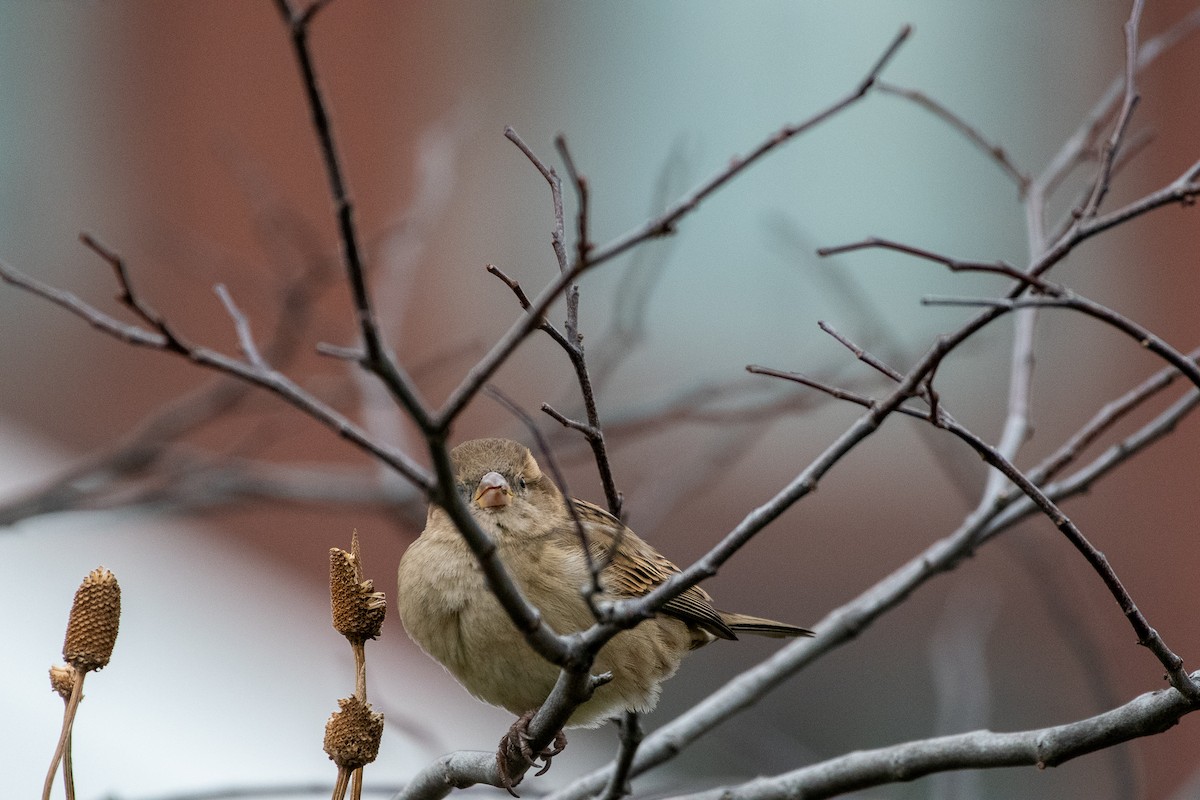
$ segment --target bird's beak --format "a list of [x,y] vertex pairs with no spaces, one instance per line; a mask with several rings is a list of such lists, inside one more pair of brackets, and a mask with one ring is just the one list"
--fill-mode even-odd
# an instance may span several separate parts
[[497,509],[512,505],[513,493],[506,479],[499,473],[492,471],[484,475],[479,483],[474,496],[474,501],[480,508],[489,509]]

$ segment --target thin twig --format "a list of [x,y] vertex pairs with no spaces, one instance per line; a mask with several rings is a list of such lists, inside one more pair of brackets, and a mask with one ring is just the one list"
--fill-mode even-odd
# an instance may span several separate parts
[[506,126],[504,136],[515,144],[546,180],[551,191],[554,225],[552,233],[552,247],[555,254],[560,274],[565,272],[570,268],[565,246],[565,216],[561,180],[554,169],[539,158],[529,146],[511,126]]
[[215,290],[234,324],[236,333],[240,348],[250,363],[257,369],[266,371],[271,369],[260,352],[254,340],[248,320],[244,314],[236,305],[227,288],[224,284],[217,284]]
[[[594,268],[624,253],[645,241],[672,233],[681,219],[693,212],[705,199],[777,147],[825,122],[862,99],[911,33],[911,27],[906,25],[895,36],[857,87],[847,95],[800,123],[785,126],[769,136],[746,156],[731,158],[726,167],[682,198],[657,217],[602,246],[595,247],[590,253],[587,268]],[[472,398],[516,348],[540,323],[540,319],[551,305],[579,275],[582,265],[576,264],[550,282],[532,301],[528,312],[509,329],[468,373],[433,416],[431,425],[442,430],[453,421]]]
[[317,137],[335,212],[344,266],[365,347],[364,366],[379,377],[391,394],[423,431],[444,431],[448,420],[434,423],[410,378],[385,346],[367,284],[365,263],[361,253],[353,208],[337,149],[332,125],[308,44],[309,25],[324,3],[315,2],[299,15],[294,13],[288,0],[276,0],[277,9],[288,27],[315,133]]
[[595,561],[591,545],[591,539],[579,513],[564,472],[560,468],[558,461],[548,442],[530,416],[514,401],[494,386],[488,385],[484,391],[504,407],[521,422],[534,439],[539,453],[551,476],[560,490],[579,539],[591,582],[584,592],[584,597],[597,620],[601,620],[600,611],[594,600],[604,592],[600,582],[601,567]]
[[1145,0],[1134,0],[1130,15],[1124,26],[1126,48],[1123,98],[1122,105],[1111,133],[1102,150],[1099,167],[1091,195],[1081,211],[1081,218],[1094,218],[1109,189],[1113,166],[1139,98],[1135,83],[1138,51],[1138,28]]
[[159,313],[147,304],[133,288],[131,277],[123,259],[114,251],[103,244],[95,237],[88,233],[81,233],[80,238],[81,242],[110,265],[114,272],[121,290],[117,297],[118,301],[129,308],[152,328],[162,334],[174,350],[181,347],[176,335]]
[[819,256],[830,256],[863,249],[885,249],[899,252],[943,265],[953,272],[975,272],[996,274],[1011,278],[1040,291],[1048,291],[1046,284],[1037,277],[1031,276],[1003,261],[989,263],[963,260],[947,256],[925,249],[879,237],[869,237],[860,241],[832,247],[824,247],[817,250]]
[[879,80],[876,84],[876,89],[881,92],[903,98],[925,109],[960,133],[995,161],[998,165],[1015,183],[1020,197],[1024,197],[1031,181],[1030,177],[1016,165],[1002,146],[991,141],[977,128],[926,93],[919,90],[899,86]]
[[[576,193],[578,208],[577,215],[576,252],[575,261],[581,272],[587,269],[589,255],[593,247],[588,234],[589,211],[589,186],[586,178],[578,171],[564,135],[560,134],[555,137],[555,145],[563,162]],[[582,336],[578,330],[579,285],[572,285],[567,292],[566,301],[567,314],[564,327],[567,338],[575,348],[582,348]]]
[[1155,333],[1116,311],[1085,297],[1064,291],[1058,296],[1044,296],[1015,299],[937,297],[922,298],[922,304],[930,305],[982,306],[1006,312],[1035,307],[1066,308],[1078,311],[1101,321],[1133,338],[1140,346],[1154,353],[1170,364],[1200,388],[1200,369],[1194,360],[1172,346]]

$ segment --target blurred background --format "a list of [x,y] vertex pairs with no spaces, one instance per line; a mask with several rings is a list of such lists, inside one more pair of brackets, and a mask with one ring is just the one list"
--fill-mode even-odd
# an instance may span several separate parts
[[[555,275],[547,183],[502,133],[510,124],[543,159],[562,168],[552,141],[561,132],[591,187],[590,236],[600,244],[633,228],[786,123],[805,119],[854,87],[905,22],[916,28],[884,78],[927,93],[988,135],[1029,175],[1040,172],[1122,69],[1126,2],[1002,3],[402,3],[336,0],[318,16],[310,36],[390,342],[431,403],[439,403],[520,312],[512,294],[483,268],[494,262],[533,293]],[[61,702],[47,689],[74,589],[92,567],[105,564],[121,579],[125,608],[113,663],[90,681],[74,735],[79,796],[144,800],[242,787],[329,786],[335,772],[320,749],[323,721],[353,686],[351,653],[328,623],[327,551],[360,532],[367,575],[391,597],[397,559],[423,524],[423,508],[406,486],[343,441],[270,396],[239,391],[181,360],[117,343],[42,300],[0,285],[0,600],[9,609],[0,661],[0,742],[12,797],[35,797],[58,734]],[[877,251],[819,259],[814,249],[878,235],[969,260],[1028,262],[1024,209],[1012,178],[943,122],[897,96],[877,94],[776,152],[708,200],[672,236],[583,278],[580,321],[630,525],[680,564],[690,563],[809,463],[857,417],[858,409],[743,371],[749,363],[805,372],[870,393],[885,384],[816,326],[821,319],[901,369],[973,311],[920,305],[927,294],[994,295],[1007,283]],[[275,363],[321,397],[421,459],[420,442],[378,389],[314,345],[355,345],[354,319],[341,277],[331,201],[285,28],[268,0],[7,2],[0,32],[0,258],[120,316],[111,270],[77,239],[86,230],[124,257],[140,292],[190,340],[236,354],[234,330],[212,287],[226,285]],[[797,767],[841,753],[978,727],[1013,731],[1080,719],[1162,686],[1160,665],[1142,648],[1094,573],[1044,519],[1013,529],[770,696],[635,785],[639,793],[708,786]],[[911,420],[893,419],[706,585],[723,606],[811,625],[953,530],[978,497],[986,472],[960,444]],[[1193,669],[1200,657],[1195,606],[1198,425],[1191,421],[1065,508],[1109,559],[1151,622]],[[1141,322],[1183,351],[1197,346],[1196,211],[1169,207],[1079,248],[1053,277]],[[395,786],[442,751],[492,748],[511,719],[471,698],[408,641],[394,613],[368,651],[371,698],[389,719],[382,751],[366,782]],[[1188,716],[1176,729],[1049,769],[945,775],[862,792],[860,797],[1200,797],[1200,724]],[[1034,466],[1107,402],[1161,366],[1127,339],[1084,318],[1054,311],[1039,319],[1032,438],[1017,463]],[[1124,167],[1104,207],[1112,209],[1172,181],[1198,159],[1200,35],[1170,49],[1138,82],[1143,94],[1130,134],[1138,155]],[[570,364],[545,336],[532,338],[494,381],[552,434],[575,495],[603,499],[585,447],[536,411],[543,401],[580,415]],[[937,373],[942,400],[961,422],[994,441],[1004,421],[1011,322],[1002,321],[968,343]],[[772,641],[746,641],[694,653],[645,724],[653,730],[779,647]],[[612,758],[616,732],[584,732],[529,791],[556,786]],[[461,420],[454,437],[528,434],[485,396]],[[1147,8],[1141,38],[1154,37],[1195,9],[1191,2],[1161,2]],[[1071,208],[1091,171],[1087,166],[1053,196],[1051,225]],[[1180,394],[1181,388],[1119,429],[1127,434]]]

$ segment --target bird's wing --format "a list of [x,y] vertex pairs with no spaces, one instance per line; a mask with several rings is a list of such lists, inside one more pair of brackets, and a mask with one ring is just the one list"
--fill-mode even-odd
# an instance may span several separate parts
[[[594,559],[603,566],[602,576],[606,590],[621,599],[641,597],[680,571],[675,565],[609,513],[587,501],[573,500],[574,504],[586,529]],[[698,586],[692,586],[665,604],[662,612],[708,632],[719,638],[736,639],[736,635],[714,607],[710,596]]]

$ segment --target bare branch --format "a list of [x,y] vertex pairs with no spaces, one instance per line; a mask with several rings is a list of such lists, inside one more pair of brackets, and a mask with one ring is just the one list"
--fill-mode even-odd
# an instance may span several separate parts
[[626,711],[619,722],[620,735],[618,756],[614,760],[614,770],[608,786],[598,800],[620,800],[631,793],[629,780],[634,758],[644,735],[641,727],[638,712]]
[[[1061,509],[1002,453],[956,421],[939,405],[931,387],[932,369],[924,384],[931,409],[924,417],[931,423],[957,436],[1033,501],[1083,556],[1102,579],[1138,636],[1138,643],[1148,648],[1164,666],[1173,686],[1183,693],[1200,692],[1187,678],[1181,658],[1170,650],[1142,614],[1106,558],[1083,534]],[[871,409],[875,406],[873,401],[841,392],[842,398]],[[1172,364],[1183,373],[1187,366],[1200,378],[1200,369],[1181,356],[1182,364]],[[803,383],[825,391],[831,390],[804,378]],[[862,349],[849,345],[860,353]],[[884,372],[895,372],[885,367]]]
[[[503,135],[516,145],[545,178],[551,191],[554,225],[552,236],[552,247],[556,257],[560,274],[565,272],[570,268],[565,247],[565,216],[561,180],[554,169],[540,159],[511,126],[507,126]],[[523,304],[523,308],[529,308],[527,299]]]
[[876,87],[878,91],[903,98],[923,108],[956,130],[995,161],[998,165],[1016,184],[1019,196],[1024,197],[1032,179],[1015,164],[1001,145],[992,142],[977,128],[968,123],[961,117],[922,91],[903,87],[882,81],[876,81]]
[[541,316],[578,276],[584,267],[593,268],[624,253],[647,240],[672,233],[679,221],[697,208],[702,201],[778,146],[826,121],[864,97],[874,84],[878,76],[911,33],[910,26],[904,26],[896,36],[854,91],[801,123],[785,126],[771,135],[746,156],[732,159],[726,167],[654,219],[605,245],[594,248],[586,265],[575,264],[545,287],[531,303],[530,308],[468,373],[433,417],[431,426],[443,429],[453,420],[518,345],[538,326]]
[[[1000,498],[992,507],[975,509],[952,534],[934,543],[849,602],[830,612],[816,627],[818,638],[794,642],[765,662],[743,672],[689,710],[644,739],[631,773],[637,776],[673,758],[689,744],[761,698],[823,654],[858,637],[861,632],[936,575],[956,567],[980,543],[1038,510],[1032,500],[1022,494],[1013,503]],[[1181,418],[1200,406],[1200,391],[1194,391],[1133,435],[1109,449],[1069,481],[1046,487],[1046,495],[1058,501],[1086,488],[1167,434]],[[581,800],[602,790],[610,779],[613,769],[610,764],[580,779],[551,796],[550,800]],[[1143,384],[1147,398],[1152,394],[1151,384],[1161,380],[1160,374]]]
[[1142,694],[1122,706],[1086,719],[1046,728],[1007,733],[977,731],[911,742],[877,749],[858,751],[774,777],[756,779],[745,784],[681,796],[691,800],[780,800],[798,797],[814,800],[883,784],[909,781],[933,773],[949,770],[1020,766],[1053,767],[1078,757],[1128,740],[1164,732],[1198,707],[1196,700],[1189,700],[1173,690],[1160,690]]
[[237,360],[203,346],[188,344],[119,321],[91,306],[74,295],[48,286],[0,261],[0,277],[10,283],[58,304],[115,338],[149,348],[176,353],[199,365],[236,377],[275,394],[398,471],[407,479],[427,492],[432,491],[434,484],[427,472],[402,452],[385,444],[374,441],[369,434],[339,412],[327,405],[280,373]]
[[247,318],[236,305],[224,284],[218,284],[214,289],[225,307],[234,324],[240,348],[251,364],[257,369],[267,371],[271,369],[263,357],[254,341]]
[[1076,310],[1101,321],[1133,338],[1139,345],[1161,357],[1200,388],[1200,370],[1196,362],[1141,325],[1115,311],[1082,296],[1063,290],[1058,296],[1044,296],[1016,299],[931,297],[922,299],[924,305],[949,305],[982,306],[1002,311],[1012,311],[1025,308],[1040,307],[1064,308]]
[[301,73],[302,82],[326,172],[329,189],[334,205],[345,270],[365,347],[364,366],[377,375],[395,398],[422,430],[445,429],[431,421],[429,413],[408,376],[386,348],[372,304],[351,201],[335,143],[333,130],[308,44],[309,24],[325,2],[313,2],[302,15],[295,15],[287,0],[276,0],[278,11],[289,29],[294,54]]
[[1045,284],[1038,278],[1027,274],[1003,261],[988,263],[962,260],[939,254],[925,249],[878,237],[869,237],[860,241],[838,246],[821,248],[816,252],[821,256],[828,256],[866,249],[885,249],[899,252],[943,265],[953,272],[977,272],[995,274],[1006,276],[1040,291],[1047,291]]
[[673,233],[679,221],[697,208],[702,201],[767,154],[791,139],[821,124],[862,99],[875,86],[879,76],[911,34],[912,27],[905,24],[892,40],[864,78],[852,92],[816,114],[799,123],[784,126],[766,139],[745,156],[732,158],[726,167],[669,208],[660,216],[592,252],[590,264],[594,266],[620,255],[645,240]]
[[[1128,58],[1126,68],[1121,75],[1114,79],[1101,97],[1084,118],[1077,129],[1063,144],[1031,186],[1030,195],[1045,198],[1082,159],[1085,154],[1093,147],[1101,129],[1116,111],[1118,104],[1123,101],[1128,85]],[[1157,58],[1200,29],[1200,9],[1196,9],[1163,32],[1140,46],[1134,66],[1134,75],[1139,74],[1152,64]]]
[[1101,153],[1100,165],[1091,194],[1080,215],[1082,219],[1094,217],[1109,189],[1113,166],[1139,98],[1135,82],[1138,48],[1138,28],[1145,0],[1134,0],[1132,11],[1124,27],[1126,44],[1126,51],[1123,101],[1112,132]]

